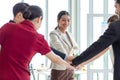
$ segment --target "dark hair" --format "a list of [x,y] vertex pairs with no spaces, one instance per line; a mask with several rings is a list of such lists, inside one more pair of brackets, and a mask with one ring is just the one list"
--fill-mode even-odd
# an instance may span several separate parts
[[107,23],[111,23],[116,21],[120,18],[119,17],[118,15],[112,15],[112,17],[111,15],[107,21]]
[[33,5],[31,5],[30,7],[29,5],[29,9],[28,7],[23,14],[23,17],[26,19],[32,20],[36,18],[41,16],[43,19],[43,12],[41,8],[37,6]]
[[18,14],[16,13],[22,12],[20,13],[24,13],[25,9],[29,7],[29,4],[21,2],[16,4],[13,6],[13,15],[16,16]]
[[70,14],[66,11],[60,11],[57,16],[57,20],[60,20],[63,15],[67,15],[70,16]]
[[[70,16],[70,14],[66,11],[62,10],[64,11],[60,11],[57,16],[57,20],[60,20],[63,15],[67,15]],[[56,29],[60,26],[58,26],[54,29]]]
[[116,3],[120,4],[120,0],[115,0]]

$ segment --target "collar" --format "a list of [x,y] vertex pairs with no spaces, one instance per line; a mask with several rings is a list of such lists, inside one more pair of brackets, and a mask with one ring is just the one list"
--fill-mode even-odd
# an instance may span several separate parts
[[23,21],[19,24],[23,24],[32,28],[35,30],[36,30],[33,24],[33,23],[28,20],[25,20]]
[[15,21],[11,20],[9,22],[15,23]]

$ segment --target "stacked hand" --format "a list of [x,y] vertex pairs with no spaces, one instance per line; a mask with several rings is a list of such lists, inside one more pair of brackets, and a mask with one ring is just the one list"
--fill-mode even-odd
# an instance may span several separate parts
[[71,63],[72,61],[76,56],[68,56],[66,59],[66,61]]
[[74,68],[77,70],[79,70],[83,68],[85,66],[81,64],[80,64]]
[[78,66],[70,65],[70,64],[66,67],[69,69],[79,70],[83,68],[84,66],[85,65],[79,64]]
[[[79,70],[83,68],[81,67],[84,67],[84,65],[80,64],[76,66],[73,65],[69,65],[68,68],[71,69]],[[66,59],[66,61],[70,64],[72,64],[72,60],[77,56],[68,56]]]

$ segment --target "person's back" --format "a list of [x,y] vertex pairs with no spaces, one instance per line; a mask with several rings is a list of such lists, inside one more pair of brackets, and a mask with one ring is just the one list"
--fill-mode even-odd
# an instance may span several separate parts
[[[25,80],[24,79],[24,78],[29,80],[29,77],[26,77],[30,75],[25,73],[29,73],[28,70],[28,65],[31,59],[34,55],[36,51],[34,50],[36,49],[34,49],[37,43],[35,43],[38,37],[38,36],[36,32],[34,28],[33,27],[22,24],[18,25],[9,23],[7,24],[5,24],[7,25],[3,27],[5,28],[1,30],[6,30],[6,33],[4,33],[5,35],[5,39],[4,37],[5,41],[1,44],[3,45],[7,45],[8,46],[3,46],[2,48],[0,59],[0,63],[1,61],[0,65],[3,65],[0,68],[0,74],[3,78],[3,76],[7,76],[6,79],[1,79],[1,78],[0,76],[0,80],[8,80],[9,77],[9,80],[13,79],[14,80],[15,80],[16,76],[20,78],[16,80]],[[4,74],[4,71],[7,69],[8,74]],[[39,37],[41,37],[42,40],[42,36],[40,36]],[[10,77],[14,76],[13,77],[13,78]],[[27,21],[26,23],[28,23]],[[39,42],[38,44],[40,44]],[[15,79],[14,77],[15,75]],[[10,26],[7,26],[8,25]],[[21,71],[22,70],[24,71]],[[20,75],[22,76],[19,76]]]
[[21,24],[8,23],[3,26],[0,31],[0,43],[2,47],[1,49],[0,56],[0,80],[30,80],[30,74],[28,70],[28,67],[29,63],[34,55],[38,52],[44,55],[52,50],[48,47],[48,43],[45,41],[43,36],[37,33],[37,32],[34,26],[29,20],[24,20],[26,21],[21,22]]

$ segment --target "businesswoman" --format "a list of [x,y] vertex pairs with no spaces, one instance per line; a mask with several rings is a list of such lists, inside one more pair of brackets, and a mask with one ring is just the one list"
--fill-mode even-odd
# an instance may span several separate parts
[[[64,53],[66,53],[66,56],[74,56],[74,54],[76,54],[79,50],[79,48],[75,41],[70,32],[67,31],[67,30],[70,25],[70,16],[68,12],[66,11],[60,11],[58,14],[57,18],[58,26],[54,29],[56,30],[51,31],[50,34],[50,43],[51,47],[55,48],[55,49]],[[52,70],[51,71],[51,80],[74,80],[73,74],[74,76],[74,70],[70,70],[67,68],[63,66],[53,63],[51,65]]]

